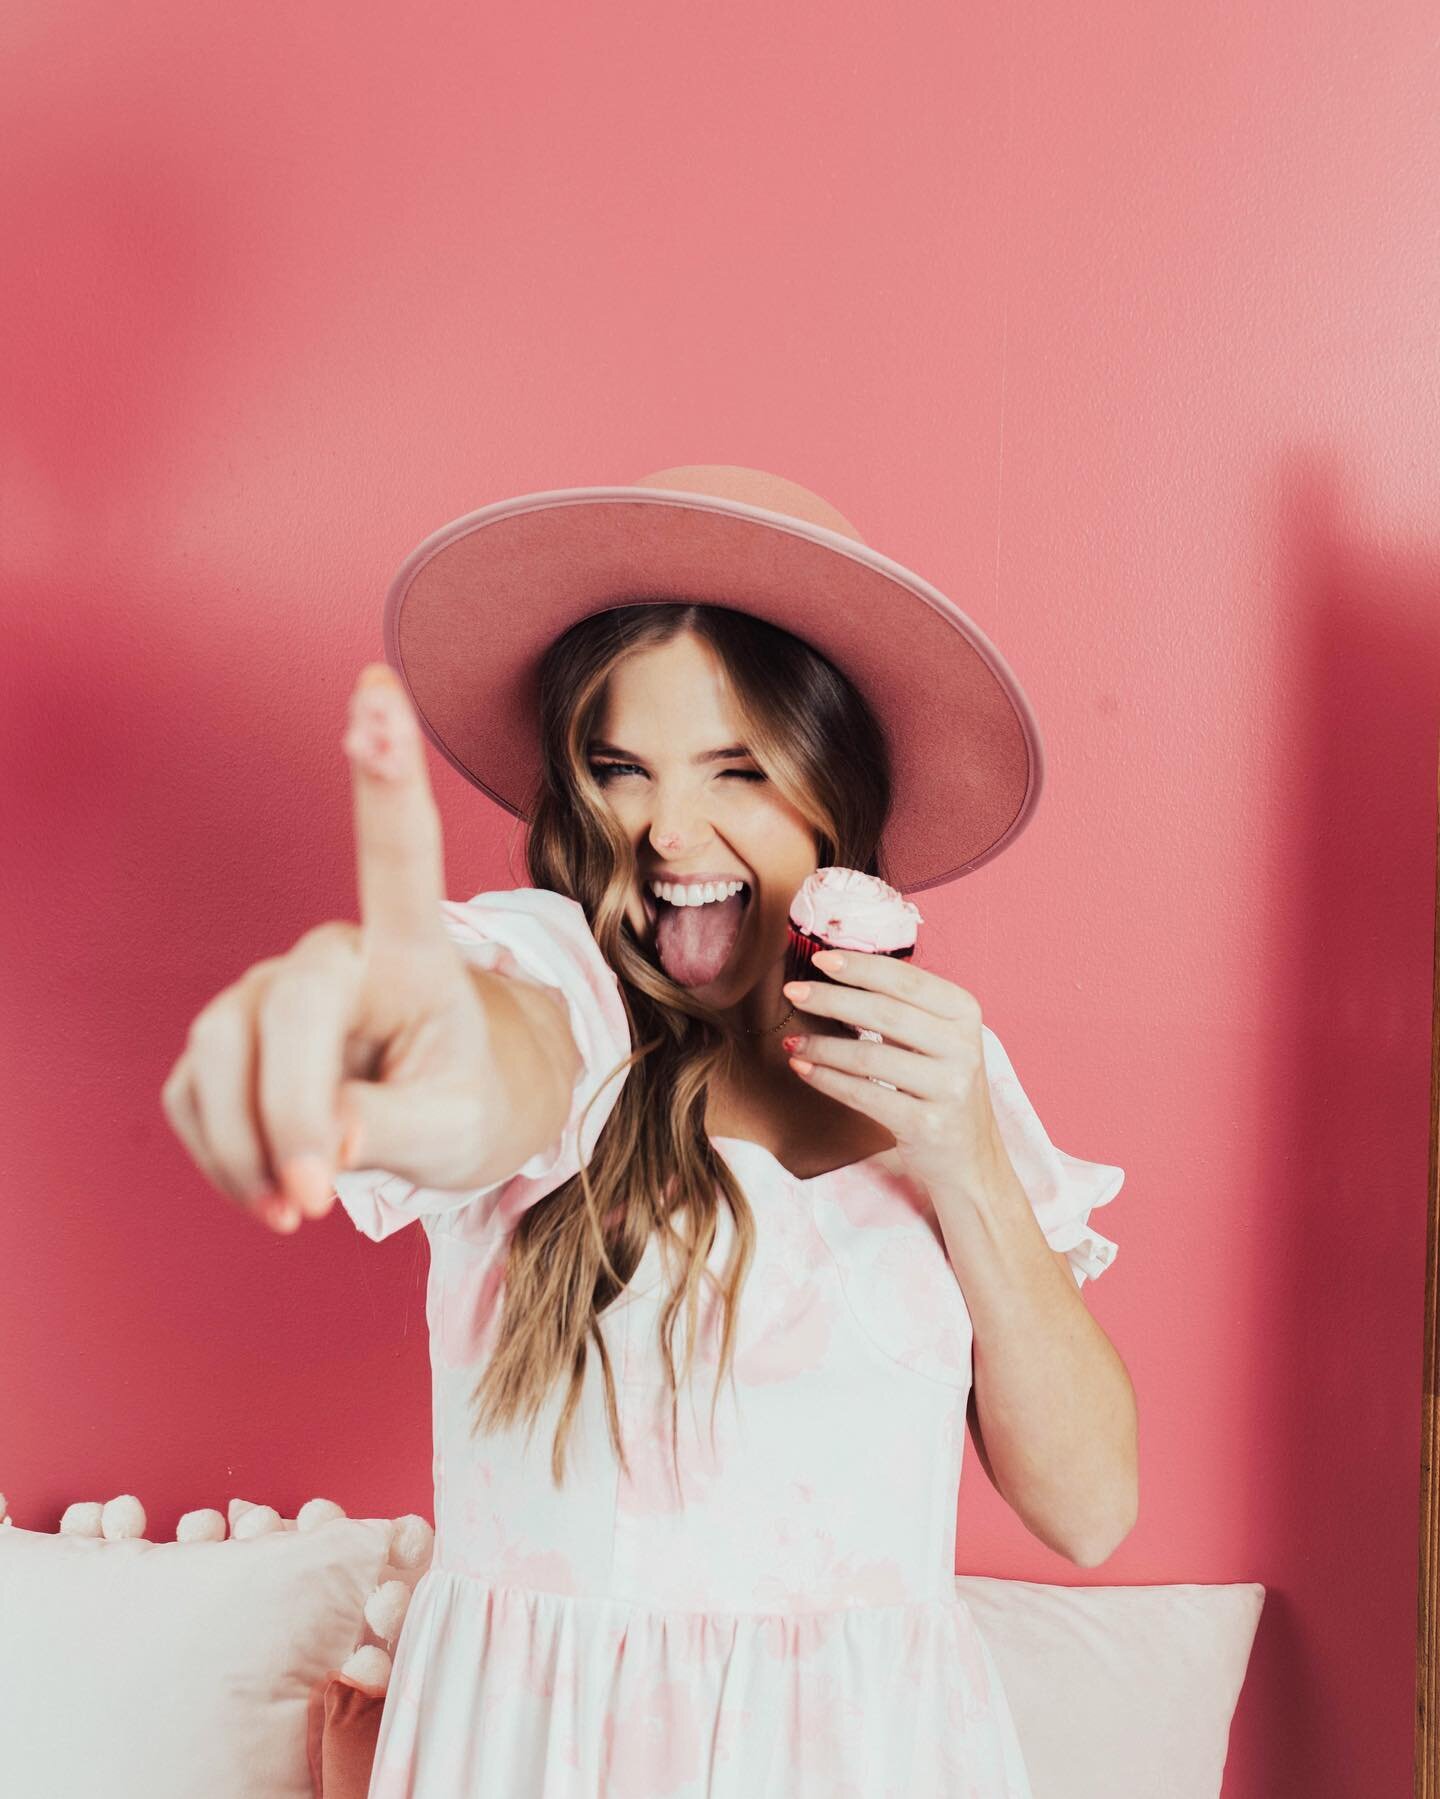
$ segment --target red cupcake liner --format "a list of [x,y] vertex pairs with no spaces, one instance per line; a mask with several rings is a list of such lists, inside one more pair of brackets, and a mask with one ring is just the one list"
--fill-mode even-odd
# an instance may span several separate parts
[[[818,951],[838,947],[817,936],[798,930],[792,922],[787,921],[787,942],[784,979],[786,983],[798,980],[824,981],[836,985],[846,985],[813,963],[813,956]],[[845,953],[886,955],[906,961],[914,956],[916,945],[889,951],[857,951],[846,948]],[[846,1025],[852,1032],[856,1027]]]

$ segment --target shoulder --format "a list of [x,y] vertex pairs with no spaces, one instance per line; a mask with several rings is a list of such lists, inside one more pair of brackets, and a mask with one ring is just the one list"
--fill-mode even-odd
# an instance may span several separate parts
[[460,940],[485,940],[508,929],[541,940],[548,931],[573,948],[588,946],[598,955],[599,950],[583,907],[575,899],[547,888],[526,886],[506,889],[483,890],[462,901],[447,899],[441,902],[445,921]]
[[613,1014],[619,1003],[619,979],[600,949],[585,911],[578,901],[549,889],[536,887],[484,890],[463,901],[442,901],[445,928],[469,963],[571,990],[576,998],[587,993]]

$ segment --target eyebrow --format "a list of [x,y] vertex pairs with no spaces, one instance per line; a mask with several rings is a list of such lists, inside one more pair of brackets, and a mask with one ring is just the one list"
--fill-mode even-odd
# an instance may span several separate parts
[[[745,745],[734,745],[698,753],[691,759],[694,764],[703,764],[733,758],[748,757],[752,754]],[[588,747],[592,753],[606,754],[643,764],[643,759],[602,739],[591,739]]]

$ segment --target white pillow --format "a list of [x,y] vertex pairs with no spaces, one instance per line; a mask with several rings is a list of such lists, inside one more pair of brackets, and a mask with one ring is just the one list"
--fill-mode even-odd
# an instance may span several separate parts
[[954,1589],[967,1603],[996,1662],[1037,1799],[1216,1799],[1220,1793],[1231,1721],[1243,1683],[1266,1591],[1259,1583],[1068,1587],[961,1574]]
[[279,1528],[250,1539],[169,1542],[38,1532],[0,1525],[0,1793],[41,1799],[311,1799],[313,1789],[307,1752],[307,1709],[315,1683],[346,1662],[365,1632],[365,1608],[387,1563],[395,1525],[392,1520],[337,1517],[307,1529]]

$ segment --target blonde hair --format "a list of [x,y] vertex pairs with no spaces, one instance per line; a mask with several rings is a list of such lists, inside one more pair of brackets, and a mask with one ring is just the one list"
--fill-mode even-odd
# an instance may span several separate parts
[[[693,1364],[699,1288],[715,1238],[720,1193],[732,1211],[736,1238],[724,1281],[720,1375],[732,1366],[739,1295],[754,1253],[755,1225],[749,1202],[706,1132],[706,1090],[729,1071],[739,1042],[716,1012],[670,978],[637,941],[625,910],[634,882],[634,854],[590,768],[587,747],[604,708],[608,676],[624,657],[689,633],[706,642],[721,662],[753,759],[814,830],[817,864],[850,866],[885,878],[880,842],[891,793],[890,759],[882,727],[856,688],[819,652],[783,629],[735,608],[697,603],[640,602],[589,615],[549,646],[538,673],[542,770],[527,808],[529,881],[579,901],[603,956],[617,975],[635,1048],[620,1066],[630,1069],[586,1167],[523,1213],[510,1236],[497,1345],[472,1393],[473,1436],[526,1417],[532,1427],[550,1389],[569,1371],[569,1386],[552,1447],[553,1482],[563,1483],[566,1442],[580,1401],[590,1339],[600,1356],[610,1437],[622,1468],[628,1470],[601,1316],[630,1281],[652,1236],[658,1234],[665,1266],[677,1255],[681,1271],[659,1315],[659,1339],[671,1397],[672,1446],[677,1435],[678,1397],[672,1342],[678,1311],[686,1307],[684,1379]],[[688,1228],[678,1231],[673,1218],[683,1210]]]

